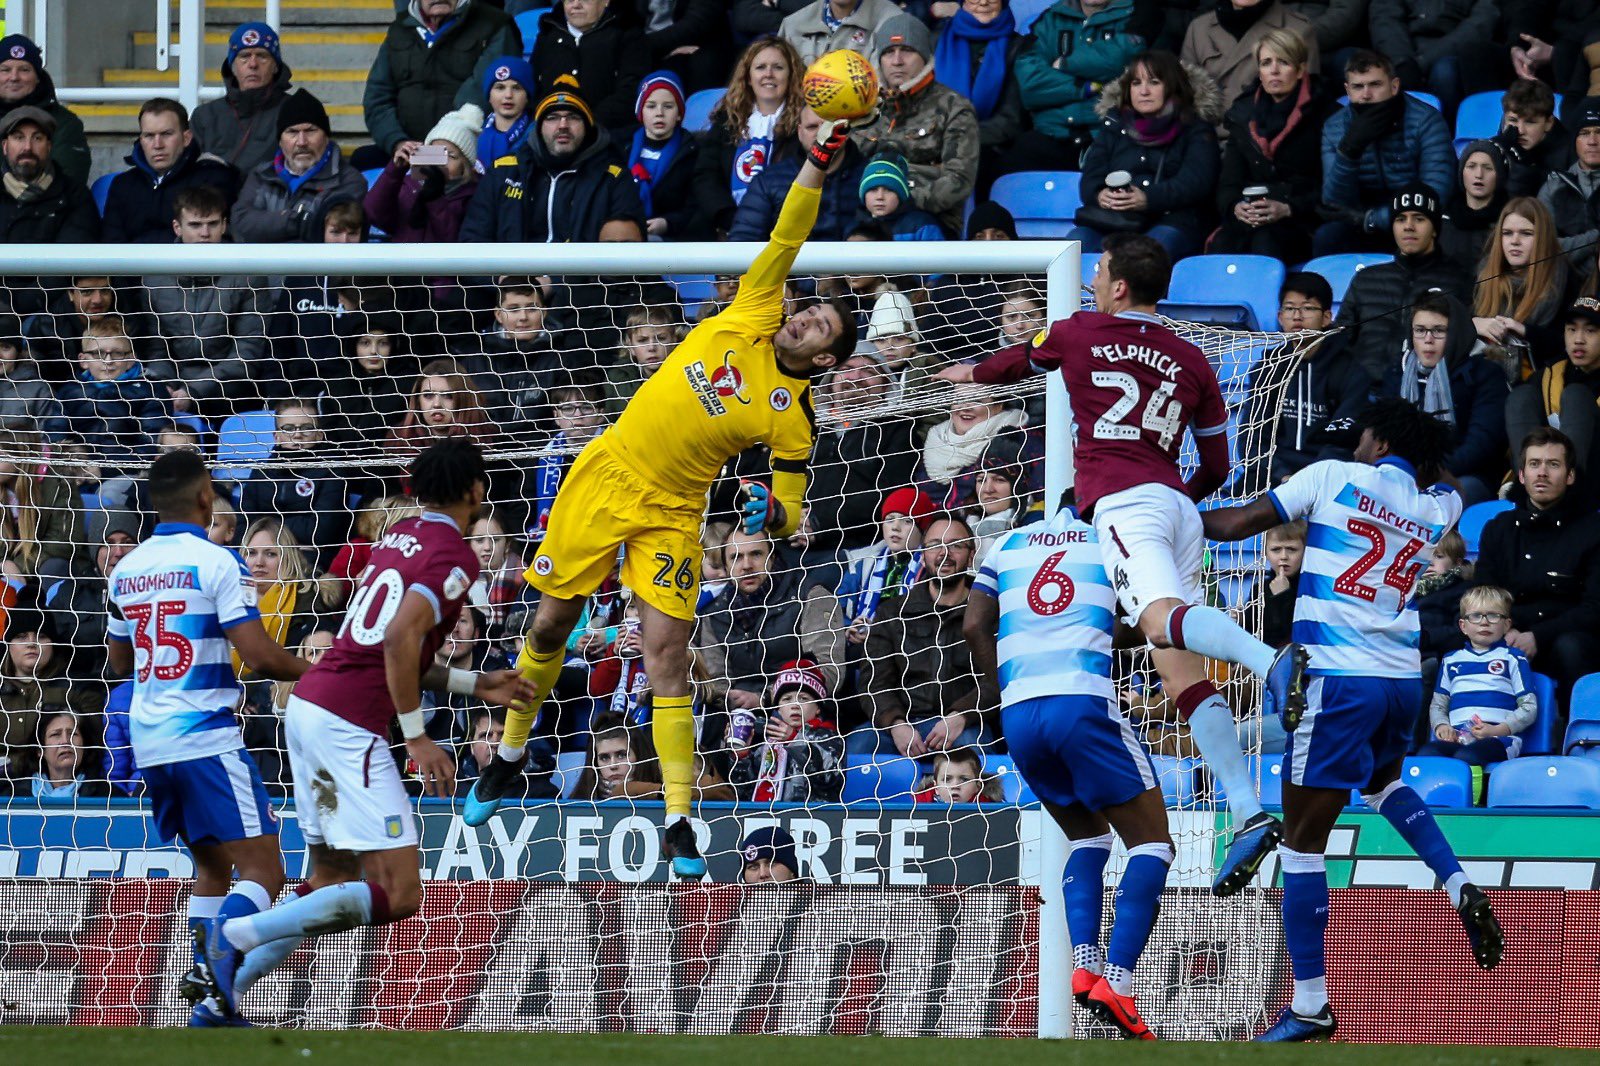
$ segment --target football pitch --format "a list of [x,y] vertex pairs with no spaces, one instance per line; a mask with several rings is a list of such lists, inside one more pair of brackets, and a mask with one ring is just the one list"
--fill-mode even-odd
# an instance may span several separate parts
[[193,1061],[197,1053],[227,1066],[292,1063],[333,1066],[380,1063],[384,1066],[470,1066],[535,1061],[540,1066],[610,1066],[628,1062],[644,1066],[706,1066],[720,1063],[849,1062],[872,1066],[967,1066],[984,1061],[1000,1066],[1101,1066],[1107,1053],[1132,1056],[1125,1066],[1147,1063],[1162,1066],[1273,1066],[1291,1063],[1321,1066],[1377,1066],[1403,1060],[1407,1066],[1572,1066],[1593,1062],[1593,1050],[1414,1045],[1313,1044],[1294,1046],[1235,1043],[1111,1043],[1095,1040],[1055,1042],[1031,1041],[749,1036],[699,1037],[622,1034],[537,1034],[369,1031],[317,1032],[275,1030],[191,1032],[187,1030],[42,1027],[0,1027],[0,1061],[18,1063],[146,1064],[160,1066]]

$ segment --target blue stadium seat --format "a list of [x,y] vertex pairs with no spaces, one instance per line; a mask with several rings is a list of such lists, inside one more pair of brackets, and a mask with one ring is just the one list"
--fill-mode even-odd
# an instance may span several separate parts
[[1475,558],[1478,553],[1482,531],[1488,522],[1497,515],[1514,508],[1514,504],[1509,501],[1499,500],[1491,500],[1475,504],[1465,509],[1458,523],[1457,529],[1466,544],[1469,558]]
[[1194,316],[1175,314],[1175,306],[1244,310],[1246,317],[1236,320],[1243,329],[1275,330],[1278,295],[1286,272],[1282,262],[1272,257],[1247,255],[1196,255],[1174,263],[1167,300],[1159,307],[1163,314],[1189,318]]
[[1022,239],[1062,239],[1075,226],[1074,217],[1077,209],[1082,203],[1079,188],[1081,173],[1074,171],[1031,171],[1008,174],[998,179],[991,188],[990,198],[1008,209],[1016,222],[1018,234]]
[[100,176],[92,183],[91,190],[92,197],[100,215],[104,216],[110,187],[117,174],[113,173]]
[[1459,105],[1455,123],[1454,148],[1457,156],[1473,141],[1492,138],[1499,132],[1503,116],[1501,102],[1504,95],[1503,91],[1491,91],[1472,94],[1464,98]]
[[516,15],[514,20],[521,35],[525,57],[531,59],[534,47],[539,34],[539,20],[550,11],[551,7],[542,7],[528,10]]
[[1568,755],[1588,755],[1600,757],[1600,673],[1592,673],[1579,679],[1574,686],[1570,699],[1568,728],[1562,745],[1562,753]]
[[552,784],[558,788],[560,798],[570,798],[586,764],[587,753],[583,751],[559,752],[556,757],[556,767],[552,775]]
[[1168,809],[1179,808],[1192,809],[1196,803],[1196,770],[1199,764],[1197,759],[1158,755],[1152,755],[1151,759]]
[[374,186],[376,182],[383,172],[384,167],[377,167],[367,169],[362,171],[362,175],[369,190]]
[[1025,35],[1034,21],[1056,1],[1054,0],[1014,0],[1009,6],[1015,20],[1015,29],[1017,33]]
[[1081,256],[1080,275],[1082,285],[1088,286],[1096,273],[1103,253],[1097,252],[1083,252]]
[[1489,777],[1488,807],[1579,808],[1600,811],[1600,761],[1559,757],[1523,757],[1498,765]]
[[685,114],[682,127],[693,133],[702,132],[710,128],[710,114],[723,97],[725,90],[712,88],[695,92],[688,97],[685,103]]
[[845,803],[872,800],[882,802],[912,802],[916,784],[923,774],[914,760],[899,756],[846,755],[845,764],[845,781],[842,798]]
[[1329,282],[1334,296],[1334,306],[1332,310],[1336,312],[1356,273],[1365,267],[1393,261],[1393,255],[1378,253],[1350,253],[1317,257],[1302,265],[1301,270],[1319,274]]
[[1530,685],[1536,697],[1538,709],[1535,721],[1521,734],[1523,738],[1522,755],[1543,755],[1555,752],[1555,726],[1558,715],[1555,680],[1545,675],[1533,673]]
[[[1251,755],[1246,757],[1248,772],[1252,779],[1259,781],[1259,797],[1262,804],[1269,807],[1281,807],[1283,791],[1283,756],[1279,754],[1265,755]],[[1226,791],[1221,782],[1213,777],[1212,784],[1214,801],[1220,805],[1225,804],[1227,799]]]
[[1038,799],[1020,773],[1011,757],[988,753],[984,754],[984,773],[999,778],[1006,802],[1021,805],[1037,804]]
[[1419,756],[1405,759],[1401,780],[1417,792],[1430,807],[1453,808],[1468,808],[1473,806],[1472,799],[1473,776],[1470,765],[1458,759],[1436,756]]
[[215,478],[224,481],[245,481],[254,474],[253,465],[271,454],[275,432],[275,414],[270,410],[257,410],[234,415],[224,421],[218,433],[216,459]]
[[693,313],[699,306],[715,298],[715,275],[707,274],[695,274],[691,275],[665,275],[664,279],[676,292],[686,320],[694,321]]

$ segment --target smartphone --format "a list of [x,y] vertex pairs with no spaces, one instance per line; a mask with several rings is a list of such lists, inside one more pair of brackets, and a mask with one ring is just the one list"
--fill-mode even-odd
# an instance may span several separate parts
[[409,159],[410,166],[446,166],[449,162],[449,153],[447,147],[440,145],[423,145],[415,149]]

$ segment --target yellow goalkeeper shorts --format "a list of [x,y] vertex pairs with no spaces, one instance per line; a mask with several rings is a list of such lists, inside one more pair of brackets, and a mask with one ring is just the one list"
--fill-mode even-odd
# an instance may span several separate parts
[[616,562],[619,548],[624,550],[620,579],[637,597],[669,616],[693,620],[700,584],[702,550],[700,540],[705,504],[704,498],[691,500],[649,485],[614,453],[604,434],[585,447],[562,482],[549,516],[545,537],[524,576],[528,582],[543,593],[566,600],[591,595],[607,577]]

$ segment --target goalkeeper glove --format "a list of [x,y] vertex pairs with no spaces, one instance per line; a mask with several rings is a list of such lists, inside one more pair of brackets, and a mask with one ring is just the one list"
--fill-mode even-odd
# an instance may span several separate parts
[[826,171],[836,155],[848,141],[850,127],[848,122],[840,121],[825,121],[818,129],[815,143],[809,148],[809,159],[820,169]]
[[758,482],[746,481],[741,484],[741,527],[744,533],[752,535],[782,524],[783,508],[780,502],[772,498],[770,490],[767,486]]

